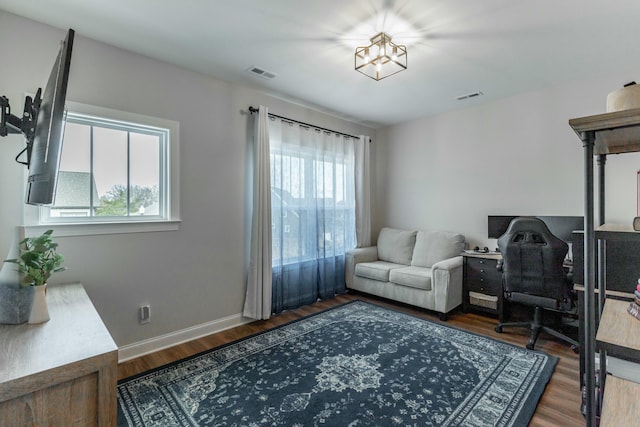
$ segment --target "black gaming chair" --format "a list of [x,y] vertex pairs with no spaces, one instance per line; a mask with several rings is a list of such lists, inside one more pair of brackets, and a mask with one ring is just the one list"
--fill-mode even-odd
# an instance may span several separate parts
[[498,240],[498,246],[503,258],[501,265],[504,297],[507,301],[529,305],[535,307],[534,320],[527,322],[510,322],[497,324],[495,332],[501,333],[504,326],[523,326],[531,329],[531,337],[526,345],[527,349],[533,349],[541,330],[571,344],[574,351],[578,350],[578,342],[555,330],[542,324],[542,315],[543,309],[559,312],[568,311],[573,307],[572,284],[563,267],[563,262],[568,250],[567,243],[553,235],[543,221],[534,217],[519,217],[512,220],[506,232]]

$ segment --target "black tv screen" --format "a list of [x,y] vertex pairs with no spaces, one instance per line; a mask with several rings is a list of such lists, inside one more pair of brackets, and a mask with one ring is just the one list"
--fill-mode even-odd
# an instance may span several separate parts
[[32,145],[27,155],[29,169],[26,193],[26,203],[34,205],[51,205],[54,200],[61,154],[66,115],[65,104],[74,35],[74,31],[69,29],[66,37],[61,46],[57,57],[52,69],[41,100],[36,100],[36,104],[40,103]]

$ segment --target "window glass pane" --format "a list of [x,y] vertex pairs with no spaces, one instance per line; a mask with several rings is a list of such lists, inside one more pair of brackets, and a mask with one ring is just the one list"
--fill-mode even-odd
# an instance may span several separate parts
[[159,135],[152,135],[137,133],[130,133],[130,167],[131,193],[131,215],[159,215],[160,163],[161,141]]
[[128,188],[127,165],[127,131],[118,130],[98,127],[94,127],[94,175],[98,193],[99,201],[96,211],[96,216],[127,216],[127,192]]
[[72,123],[67,123],[65,127],[64,141],[58,178],[55,201],[50,213],[52,217],[62,218],[67,217],[86,217],[91,216],[90,171],[90,126]]
[[288,152],[283,154],[271,152],[271,156],[272,244],[272,258],[274,266],[298,263],[343,251],[351,243],[351,238],[345,241],[352,229],[347,223],[353,220],[353,202],[346,199],[348,159],[337,156],[327,159],[314,159],[314,154],[302,152],[295,154]]
[[270,156],[271,168],[271,173],[272,187],[280,189],[285,197],[290,197],[299,199],[305,197],[305,182],[304,159],[299,157],[288,155],[273,154]]
[[91,126],[82,124],[67,122],[65,128],[63,149],[61,155],[60,170],[65,171],[81,172],[90,173],[90,138]]

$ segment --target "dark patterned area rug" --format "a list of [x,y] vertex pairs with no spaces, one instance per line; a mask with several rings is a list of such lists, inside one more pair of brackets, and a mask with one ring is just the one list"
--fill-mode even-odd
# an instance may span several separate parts
[[527,426],[557,362],[557,358],[360,301],[355,301],[134,377],[120,381],[118,385],[118,426],[475,426]]

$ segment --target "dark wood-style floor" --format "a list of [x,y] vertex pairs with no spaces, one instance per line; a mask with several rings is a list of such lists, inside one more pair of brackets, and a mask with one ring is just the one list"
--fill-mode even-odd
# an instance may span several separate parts
[[[257,321],[138,358],[121,363],[118,367],[118,378],[122,379],[215,347],[335,306],[356,299],[368,301],[436,322],[441,322],[436,314],[379,299],[357,294],[347,294],[328,301],[324,301],[275,316],[266,321]],[[579,388],[579,357],[567,345],[542,333],[536,344],[536,349],[559,357],[559,361],[540,401],[530,424],[531,427],[556,426],[568,427],[585,425],[585,420],[580,411],[581,395]],[[527,330],[516,328],[507,328],[501,335],[495,332],[494,327],[497,323],[497,319],[478,314],[455,312],[449,316],[448,325],[521,346],[525,345],[529,336]]]

